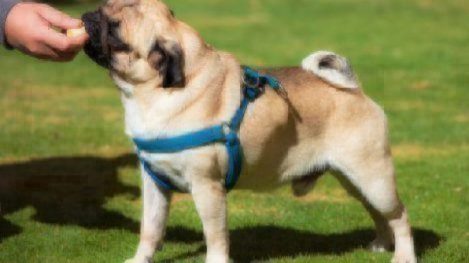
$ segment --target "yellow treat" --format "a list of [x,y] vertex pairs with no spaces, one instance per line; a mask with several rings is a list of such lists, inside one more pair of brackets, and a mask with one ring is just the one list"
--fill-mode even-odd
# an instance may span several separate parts
[[72,29],[68,29],[66,33],[67,37],[76,37],[86,33],[86,31],[85,27],[80,27],[82,28]]

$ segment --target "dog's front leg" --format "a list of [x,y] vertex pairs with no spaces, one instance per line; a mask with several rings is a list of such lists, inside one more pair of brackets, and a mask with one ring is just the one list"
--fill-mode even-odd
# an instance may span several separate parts
[[206,263],[225,263],[229,261],[229,247],[226,210],[226,192],[224,187],[218,179],[218,181],[212,178],[200,178],[192,184],[192,194],[198,212],[203,224],[203,229],[207,247],[207,254]]
[[147,173],[142,168],[143,198],[143,215],[141,220],[140,239],[139,245],[135,257],[125,262],[128,263],[144,263],[151,262],[156,249],[160,249],[162,245],[166,227],[166,223],[169,211],[171,193],[155,184]]

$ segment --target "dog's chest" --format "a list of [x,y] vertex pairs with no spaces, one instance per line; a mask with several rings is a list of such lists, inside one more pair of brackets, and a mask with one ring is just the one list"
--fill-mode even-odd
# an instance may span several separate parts
[[191,187],[190,180],[187,173],[185,173],[190,164],[190,158],[187,157],[191,154],[186,153],[166,154],[154,154],[142,152],[140,154],[140,158],[149,164],[152,171],[166,178],[174,185],[181,190],[190,191]]
[[[162,108],[155,103],[154,108],[146,108],[141,106],[138,102],[131,100],[124,100],[126,132],[128,136],[132,139],[136,138],[147,139],[162,137],[169,137],[174,136],[188,130],[194,130],[197,125],[194,120],[186,119],[182,120],[165,116]],[[143,151],[139,152],[139,157],[149,165],[152,171],[169,179],[170,182],[180,190],[190,191],[190,180],[191,173],[187,172],[192,168],[198,166],[197,160],[201,149],[196,149],[192,150],[187,150],[174,153],[151,153]],[[174,112],[174,109],[168,110]]]

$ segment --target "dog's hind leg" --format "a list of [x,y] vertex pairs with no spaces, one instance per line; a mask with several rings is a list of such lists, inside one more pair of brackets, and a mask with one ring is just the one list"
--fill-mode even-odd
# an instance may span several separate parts
[[229,247],[227,221],[226,191],[223,185],[220,181],[213,178],[200,177],[199,179],[193,181],[192,188],[192,195],[199,215],[203,224],[203,230],[207,247],[207,252],[206,263],[229,263]]
[[352,183],[344,173],[335,170],[332,174],[338,179],[341,184],[347,191],[351,195],[361,202],[372,218],[375,225],[376,234],[376,238],[370,243],[369,247],[372,251],[377,252],[383,252],[391,250],[394,243],[394,239],[392,231],[390,227],[387,219],[375,208],[374,208],[362,193],[360,189]]
[[416,259],[414,249],[413,239],[410,226],[408,221],[406,209],[399,199],[396,189],[392,159],[389,153],[378,152],[362,155],[363,152],[356,155],[345,158],[335,166],[339,173],[335,173],[336,176],[351,194],[358,198],[364,205],[370,213],[375,223],[377,232],[377,237],[371,244],[372,249],[376,251],[382,251],[391,247],[393,240],[395,243],[395,250],[393,262],[398,263],[415,263]]
[[171,192],[168,191],[159,187],[143,169],[141,169],[143,188],[143,213],[141,221],[140,240],[138,248],[134,258],[126,261],[126,263],[144,263],[153,262],[152,258],[156,250],[161,248],[166,228],[166,223],[169,211]]

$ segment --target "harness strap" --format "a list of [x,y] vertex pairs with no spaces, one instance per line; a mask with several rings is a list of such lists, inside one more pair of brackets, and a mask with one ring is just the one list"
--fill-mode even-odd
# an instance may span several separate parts
[[138,149],[142,151],[157,153],[173,153],[206,145],[216,142],[224,141],[225,137],[223,125],[218,125],[213,127],[208,128],[195,132],[174,137],[168,138],[154,139],[146,140],[137,138],[133,140]]
[[244,67],[244,77],[243,98],[240,106],[229,123],[225,123],[207,128],[194,132],[168,138],[144,139],[134,138],[133,141],[137,148],[137,153],[143,168],[150,176],[154,181],[158,185],[165,189],[169,190],[183,192],[172,184],[168,177],[162,173],[157,172],[152,169],[150,164],[142,158],[140,152],[143,151],[150,153],[173,153],[209,145],[215,143],[224,143],[227,149],[228,157],[228,169],[225,181],[225,186],[227,190],[231,190],[236,184],[241,173],[242,165],[242,149],[238,134],[241,124],[246,112],[249,103],[255,101],[264,91],[264,86],[267,84],[277,91],[281,91],[281,85],[275,78],[266,75],[262,75],[248,67]]
[[164,174],[156,172],[157,171],[152,170],[149,163],[144,160],[138,155],[139,158],[142,166],[145,171],[153,180],[156,184],[162,187],[167,190],[182,192],[182,191],[173,185],[168,178]]

